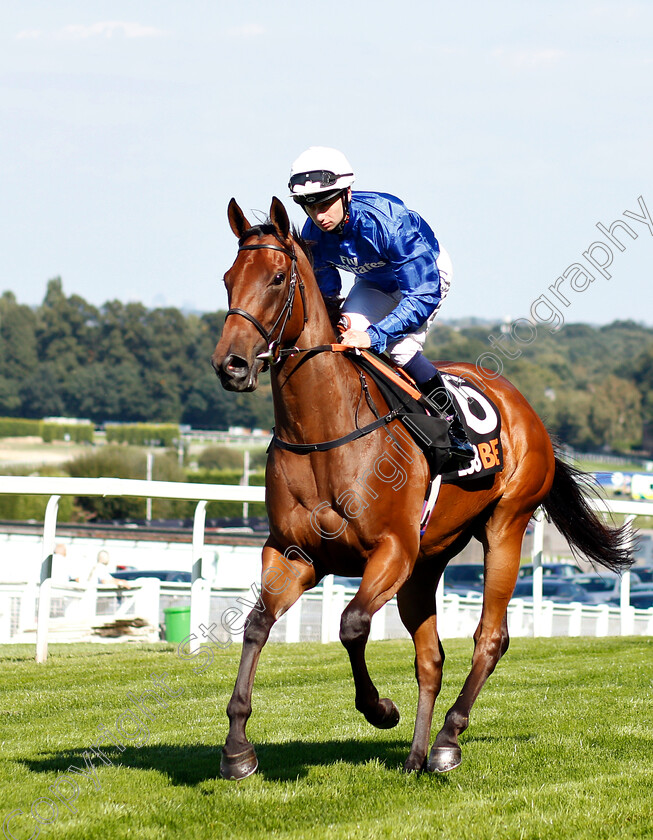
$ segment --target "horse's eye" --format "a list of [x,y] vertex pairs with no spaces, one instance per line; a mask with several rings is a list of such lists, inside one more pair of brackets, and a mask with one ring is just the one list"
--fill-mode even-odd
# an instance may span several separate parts
[[274,281],[275,285],[278,285],[284,282],[285,278],[285,274],[282,272],[278,272],[274,277]]

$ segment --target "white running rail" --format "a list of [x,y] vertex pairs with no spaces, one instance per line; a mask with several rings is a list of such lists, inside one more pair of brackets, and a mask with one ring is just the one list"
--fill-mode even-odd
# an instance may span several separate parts
[[[84,478],[0,476],[0,493],[41,495],[49,497],[43,526],[36,640],[36,662],[47,660],[48,634],[52,587],[52,551],[55,541],[59,499],[62,495],[89,496],[125,496],[196,501],[192,543],[190,599],[191,605],[191,630],[190,653],[196,652],[201,642],[199,624],[208,625],[212,597],[219,595],[202,576],[202,557],[204,553],[206,506],[209,501],[263,502],[265,498],[265,487],[216,485],[106,478]],[[594,629],[584,631],[597,635],[607,635],[617,616],[621,635],[639,632],[653,635],[653,611],[634,610],[630,605],[630,572],[623,574],[620,608],[554,605],[542,598],[542,562],[545,522],[539,510],[534,517],[532,561],[534,565],[532,605],[517,601],[512,601],[509,613],[513,635],[549,636],[556,633],[556,620],[566,617],[568,634],[577,635],[592,620]],[[440,586],[437,597],[443,635],[465,635],[480,614],[480,600],[443,597]],[[345,589],[333,585],[330,577],[325,580],[321,592],[308,593],[305,598],[322,600],[320,640],[329,641],[337,637],[336,609],[340,613],[344,605]],[[617,501],[592,501],[594,509],[606,515],[623,513],[630,526],[637,515],[653,516],[653,502]],[[398,634],[386,630],[396,606],[392,603],[374,617],[371,638],[383,638]],[[282,634],[286,641],[299,641],[301,606],[297,605],[288,613],[292,620]],[[156,609],[153,605],[148,611],[155,614]]]

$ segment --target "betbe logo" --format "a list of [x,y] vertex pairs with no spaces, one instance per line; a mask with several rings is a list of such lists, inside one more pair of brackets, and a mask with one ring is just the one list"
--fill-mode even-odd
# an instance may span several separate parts
[[498,438],[494,438],[488,442],[482,442],[478,444],[478,454],[482,462],[483,468],[488,469],[499,465],[500,461],[498,450]]
[[500,465],[500,461],[498,447],[498,438],[494,438],[489,441],[476,444],[472,444],[476,454],[474,459],[468,468],[458,472],[459,477],[465,477]]

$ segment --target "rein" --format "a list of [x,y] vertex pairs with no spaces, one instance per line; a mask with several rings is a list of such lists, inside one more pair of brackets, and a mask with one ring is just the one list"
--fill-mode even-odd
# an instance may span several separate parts
[[371,423],[361,428],[355,430],[339,438],[323,442],[308,444],[291,443],[283,440],[274,434],[271,443],[282,449],[300,454],[308,454],[320,451],[326,451],[341,446],[366,435],[397,418],[399,414],[399,409],[394,409],[386,415],[378,418]]
[[[274,444],[279,448],[299,454],[308,454],[320,451],[326,451],[346,444],[370,433],[383,426],[387,425],[401,414],[401,408],[394,409],[383,416],[379,415],[372,403],[371,408],[377,416],[376,420],[339,438],[317,443],[307,444],[292,443],[279,438],[274,432],[270,446]],[[389,379],[393,381],[413,398],[423,403],[424,395],[367,351],[341,344],[327,344],[308,348],[293,348],[284,352],[290,355],[303,353],[338,352],[344,353],[348,351],[352,352],[356,355],[362,355]],[[368,400],[372,399],[367,391],[363,377],[362,383]]]

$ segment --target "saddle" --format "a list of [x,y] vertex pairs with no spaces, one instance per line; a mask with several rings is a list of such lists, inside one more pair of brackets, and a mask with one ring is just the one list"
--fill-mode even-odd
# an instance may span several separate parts
[[391,410],[395,411],[409,434],[422,451],[428,461],[432,476],[442,475],[442,482],[449,483],[473,480],[501,471],[503,467],[503,455],[500,436],[501,426],[500,413],[492,401],[473,383],[461,377],[441,372],[444,384],[452,397],[451,401],[476,453],[474,460],[466,469],[442,473],[448,459],[449,442],[448,431],[450,423],[444,417],[438,416],[438,409],[429,403],[413,381],[404,371],[392,369],[379,357],[368,351],[359,351],[354,354],[347,354],[349,359],[373,379]]

